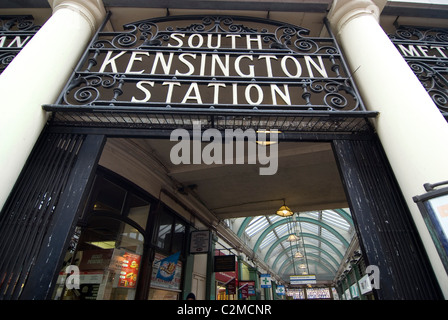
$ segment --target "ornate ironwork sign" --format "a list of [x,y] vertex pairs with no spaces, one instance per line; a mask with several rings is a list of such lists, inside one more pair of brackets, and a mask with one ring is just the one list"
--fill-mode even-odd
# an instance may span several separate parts
[[421,82],[443,115],[448,119],[448,29],[421,28],[401,26],[396,28],[396,33],[389,36],[390,38]]
[[230,126],[292,129],[298,131],[358,131],[367,128],[366,119],[376,114],[366,111],[351,80],[340,51],[333,37],[321,38],[307,37],[309,30],[297,26],[264,19],[222,16],[174,16],[141,21],[125,25],[123,32],[99,32],[92,42],[70,81],[56,104],[44,106],[46,110],[55,111],[54,122],[150,127],[163,127],[190,126],[193,120],[201,120],[204,126],[223,128]]
[[0,72],[1,74],[4,70],[26,44],[34,35],[40,27],[34,24],[34,18],[29,15],[16,16],[6,15],[0,15]]

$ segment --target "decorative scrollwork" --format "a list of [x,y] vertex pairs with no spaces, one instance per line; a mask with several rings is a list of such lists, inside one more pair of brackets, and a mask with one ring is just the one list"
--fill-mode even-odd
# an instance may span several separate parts
[[0,72],[1,72],[10,64],[17,54],[17,53],[10,52],[6,52],[8,53],[0,54]]
[[430,61],[420,62],[422,61],[408,61],[408,64],[423,86],[431,97],[438,108],[443,112],[447,112],[448,110],[447,99],[448,101],[448,79],[445,77],[448,73],[447,63],[442,61],[437,61],[436,63],[430,64]]
[[[118,76],[106,75],[89,75],[91,76],[80,77],[76,78],[68,89],[64,96],[64,100],[67,104],[86,105],[91,105],[101,98],[106,98],[101,96],[100,89],[106,89],[113,88],[117,84],[117,80]],[[73,88],[77,88],[76,91],[72,92]]]
[[[329,111],[353,111],[358,110],[360,106],[359,101],[354,90],[347,81],[321,80],[311,81],[309,87],[310,91],[314,93],[323,95],[322,101],[325,106],[327,106]],[[309,98],[311,95],[307,90],[307,88],[303,88],[305,94],[308,98],[307,101],[309,106],[313,106],[309,102]]]
[[276,21],[245,17],[211,16],[176,16],[145,20],[125,25],[123,32],[100,32],[73,77],[60,99],[60,105],[84,109],[116,111],[123,110],[137,110],[143,114],[148,111],[170,109],[191,112],[199,110],[222,112],[255,112],[259,111],[275,113],[279,111],[327,114],[346,117],[348,111],[366,111],[348,75],[343,58],[333,38],[309,37],[310,31],[302,27]]
[[34,18],[29,15],[21,15],[19,16],[0,16],[0,32],[4,32],[27,31],[37,31],[41,27],[34,24]]
[[396,29],[395,34],[388,36],[393,40],[407,40],[416,41],[437,42],[448,42],[448,29],[438,28],[420,28],[408,26],[401,26]]
[[446,91],[436,90],[432,89],[428,91],[428,93],[431,97],[434,102],[437,106],[442,112],[448,112],[448,92]]
[[445,113],[448,112],[448,60],[444,51],[448,43],[448,29],[436,28],[427,28],[404,26],[399,26],[394,34],[389,36],[401,53],[411,69],[419,80],[441,112]]
[[[34,24],[34,19],[31,15],[3,16],[0,15],[0,37],[8,39],[9,44],[4,43],[0,49],[0,73],[2,73],[15,57],[24,45],[41,27]],[[20,42],[16,40],[20,38]]]
[[116,37],[112,40],[112,44],[116,47],[121,47],[126,48],[135,46],[135,43],[136,45],[138,39],[136,35],[135,34],[127,33],[125,34],[121,34]]
[[[324,43],[320,43],[319,38],[311,38],[307,37],[311,31],[305,28],[273,21],[251,18],[247,18],[223,16],[205,16],[198,22],[192,22],[196,17],[184,16],[172,20],[178,24],[177,26],[167,26],[162,29],[160,22],[166,22],[164,18],[162,21],[152,19],[124,25],[126,32],[116,33],[103,33],[97,41],[92,46],[92,48],[133,48],[137,49],[149,46],[163,46],[169,43],[170,38],[173,33],[204,34],[249,34],[260,35],[267,48],[274,49],[289,50],[302,53],[339,54],[335,44],[331,38],[325,40]],[[256,27],[248,25],[248,21],[250,23],[254,22]]]

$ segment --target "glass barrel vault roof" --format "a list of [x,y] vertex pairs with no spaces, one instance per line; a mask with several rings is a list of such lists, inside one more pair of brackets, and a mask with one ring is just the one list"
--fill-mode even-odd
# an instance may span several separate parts
[[[353,222],[348,208],[342,209],[324,210],[296,213],[291,217],[281,217],[276,215],[241,218],[233,219],[234,232],[253,250],[258,259],[263,260],[280,278],[289,283],[289,276],[296,274],[315,274],[318,281],[329,281],[333,280],[354,235]],[[299,240],[293,241],[287,241],[290,234],[298,235]],[[303,257],[294,257],[299,250]]]

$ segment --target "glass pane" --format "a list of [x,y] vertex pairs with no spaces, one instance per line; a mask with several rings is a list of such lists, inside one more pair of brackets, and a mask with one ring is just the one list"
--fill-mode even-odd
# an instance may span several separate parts
[[94,211],[105,211],[117,214],[121,214],[122,208],[126,193],[126,190],[111,182],[105,179],[101,179],[95,187],[99,189],[99,193],[95,202],[94,207]]
[[168,251],[170,250],[171,234],[171,230],[173,222],[173,217],[170,215],[162,213],[161,218],[160,216],[158,235],[157,242],[157,246],[162,249],[164,249]]
[[180,221],[176,221],[174,234],[173,237],[172,249],[172,253],[175,253],[182,250],[185,243],[185,232],[186,228],[184,224]]
[[127,213],[128,217],[140,225],[145,230],[149,213],[150,205],[148,202],[133,194],[129,194],[127,201]]
[[[131,226],[123,222],[105,217],[93,216],[89,221],[87,227],[82,230],[77,253],[72,263],[79,268],[80,282],[79,288],[63,290],[58,290],[62,296],[56,297],[56,299],[73,300],[134,300],[143,250],[143,235]],[[58,279],[59,286],[64,287],[64,279]]]

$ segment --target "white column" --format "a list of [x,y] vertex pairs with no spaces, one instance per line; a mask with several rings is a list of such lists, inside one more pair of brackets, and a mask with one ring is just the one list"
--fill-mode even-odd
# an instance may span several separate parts
[[48,114],[42,110],[42,105],[54,103],[76,65],[92,36],[105,17],[105,11],[101,0],[49,0],[53,10],[53,14],[32,39],[20,52],[0,76],[0,180],[0,209],[2,208],[27,159],[48,118]]
[[334,32],[341,46],[367,109],[379,112],[379,116],[374,121],[374,125],[411,212],[445,297],[448,297],[448,278],[419,210],[411,197],[425,193],[423,183],[434,183],[448,180],[448,127],[447,123],[422,85],[379,25],[379,10],[372,0],[335,0],[328,17]]

